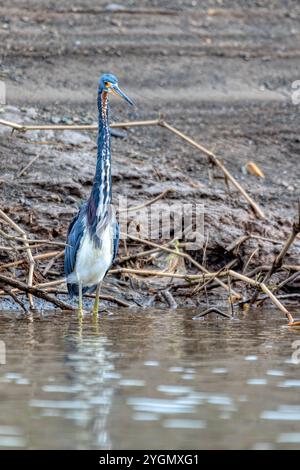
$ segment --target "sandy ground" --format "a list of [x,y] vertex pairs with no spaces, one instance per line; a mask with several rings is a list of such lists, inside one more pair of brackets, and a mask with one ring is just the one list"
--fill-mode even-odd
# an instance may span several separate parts
[[[259,220],[239,194],[232,187],[228,189],[220,172],[210,167],[203,155],[158,127],[131,129],[126,132],[126,139],[113,139],[113,171],[114,197],[126,196],[131,204],[143,203],[170,188],[176,190],[165,200],[203,203],[205,208],[205,231],[207,239],[207,266],[214,269],[232,257],[225,248],[243,234],[255,234],[283,242],[288,235],[297,211],[300,175],[299,154],[299,106],[292,102],[292,83],[300,78],[299,20],[300,6],[297,1],[133,1],[113,3],[98,1],[54,2],[13,0],[7,5],[0,4],[0,80],[5,82],[7,90],[7,106],[2,106],[0,118],[29,123],[61,123],[96,122],[96,93],[98,76],[108,70],[117,75],[122,86],[138,105],[132,110],[119,101],[112,101],[112,117],[114,121],[156,118],[160,115],[217,154],[225,165],[266,213],[266,220]],[[91,188],[96,156],[95,133],[50,131],[11,135],[8,129],[0,126],[0,204],[14,219],[35,236],[63,240],[71,218]],[[249,239],[240,249],[240,265],[245,264],[250,254],[258,247],[250,266],[271,261],[280,248],[280,244]],[[244,173],[243,167],[253,159],[265,173],[265,180]],[[296,241],[287,261],[300,264],[300,241]],[[40,157],[26,174],[18,178],[19,171],[39,152]],[[203,253],[200,249],[195,255],[201,261]]]

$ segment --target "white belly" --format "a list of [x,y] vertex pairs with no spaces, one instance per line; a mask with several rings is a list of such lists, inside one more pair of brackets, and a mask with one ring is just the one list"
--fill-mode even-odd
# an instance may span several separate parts
[[90,238],[88,231],[86,230],[83,237],[78,251],[74,273],[77,279],[77,283],[82,283],[82,286],[91,286],[99,284],[102,280],[111,264],[113,257],[113,235],[111,227],[109,226],[102,232],[102,244],[100,248],[95,248]]

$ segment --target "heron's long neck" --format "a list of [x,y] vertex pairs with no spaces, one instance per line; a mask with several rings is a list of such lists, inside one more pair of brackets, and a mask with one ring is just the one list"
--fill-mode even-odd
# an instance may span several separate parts
[[96,170],[92,190],[88,204],[88,222],[92,225],[104,215],[111,203],[112,194],[111,181],[111,159],[109,117],[109,102],[107,92],[99,92],[98,99],[98,111],[99,115],[98,134],[98,140],[97,142],[98,148]]

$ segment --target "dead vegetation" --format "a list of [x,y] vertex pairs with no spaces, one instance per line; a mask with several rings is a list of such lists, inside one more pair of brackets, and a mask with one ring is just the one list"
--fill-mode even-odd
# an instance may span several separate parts
[[[286,293],[288,289],[300,275],[300,266],[283,264],[288,251],[300,233],[300,203],[297,220],[293,223],[290,235],[270,266],[263,265],[249,270],[256,249],[242,265],[239,251],[243,243],[251,238],[258,239],[263,243],[278,242],[253,233],[245,235],[234,241],[227,248],[227,252],[231,254],[231,260],[227,262],[217,271],[209,270],[204,264],[206,245],[202,251],[202,262],[198,262],[199,252],[193,256],[186,251],[185,244],[175,238],[166,244],[159,244],[138,236],[128,235],[122,246],[115,266],[110,270],[110,274],[116,277],[117,282],[123,283],[124,279],[132,284],[139,283],[153,295],[158,295],[170,308],[177,308],[176,296],[207,298],[208,293],[222,289],[225,293],[228,305],[228,313],[213,305],[198,315],[205,316],[212,312],[228,318],[234,315],[234,306],[241,306],[246,310],[251,305],[259,305],[268,298],[286,318],[289,326],[299,326],[300,322],[294,320],[292,315],[279,299],[295,298],[295,293]],[[64,310],[73,310],[72,306],[58,299],[56,294],[65,294],[67,290],[58,290],[63,283],[61,265],[64,242],[34,238],[8,216],[3,207],[0,211],[0,232],[2,257],[1,255],[0,276],[1,296],[10,296],[25,312],[26,308],[19,295],[27,293],[30,309],[34,308],[34,297],[40,298]],[[161,126],[205,155],[209,164],[218,168],[223,174],[225,183],[233,185],[247,203],[257,218],[266,219],[264,212],[243,187],[226,168],[218,157],[212,152],[163,120],[126,122],[111,125],[113,127],[125,128],[139,126]],[[24,125],[0,119],[0,124],[10,127],[15,131],[24,133],[30,130],[96,130],[95,125]],[[165,197],[174,188],[170,187],[157,196],[143,204],[128,209],[128,212],[148,206]],[[102,295],[101,298],[121,306],[128,307],[133,304],[114,296]],[[19,176],[33,166],[40,153],[19,171]],[[48,273],[57,279],[46,282]],[[46,251],[54,244],[59,250]],[[160,261],[161,255],[165,255],[163,268]],[[274,280],[275,274],[281,272],[281,278]],[[255,170],[258,176],[259,168]]]

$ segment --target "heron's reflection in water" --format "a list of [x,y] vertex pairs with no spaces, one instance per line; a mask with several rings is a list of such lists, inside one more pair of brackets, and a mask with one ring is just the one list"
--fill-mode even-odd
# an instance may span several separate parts
[[81,413],[74,413],[73,416],[79,426],[84,426],[91,434],[89,437],[98,448],[111,448],[112,444],[108,430],[108,417],[111,411],[114,388],[110,378],[114,377],[114,366],[113,362],[114,356],[110,350],[110,342],[105,333],[101,330],[98,319],[90,315],[78,316],[77,331],[76,330],[76,320],[70,324],[69,334],[65,338],[66,344],[65,348],[66,354],[65,360],[68,365],[68,369],[67,378],[69,383],[78,390],[77,398],[87,412]]
[[[71,415],[78,426],[82,426],[89,435],[88,439],[98,448],[112,448],[112,441],[109,430],[115,421],[113,409],[120,398],[119,393],[119,383],[122,378],[122,374],[132,368],[133,363],[143,357],[147,350],[153,351],[153,337],[155,322],[151,317],[134,317],[134,324],[127,319],[131,316],[126,313],[127,321],[120,325],[119,311],[111,315],[96,317],[90,314],[82,316],[74,316],[69,324],[68,332],[64,336],[65,363],[68,367],[65,378],[75,392],[72,399],[78,402],[78,409]],[[134,351],[129,347],[128,342],[130,335],[135,336]],[[119,396],[114,400],[116,394]]]

